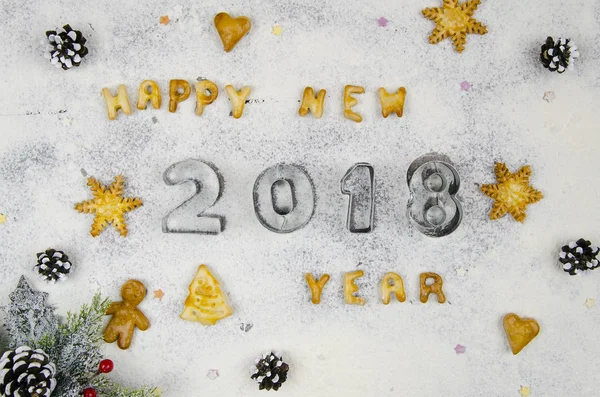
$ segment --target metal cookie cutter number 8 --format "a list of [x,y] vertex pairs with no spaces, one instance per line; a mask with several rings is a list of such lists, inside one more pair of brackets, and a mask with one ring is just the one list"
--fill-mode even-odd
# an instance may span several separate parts
[[460,187],[460,178],[456,170],[447,157],[439,154],[429,154],[420,157],[411,164],[407,173],[407,181],[411,195],[407,207],[407,214],[409,218],[420,232],[430,237],[442,237],[454,232],[461,222],[463,211],[460,203],[455,196]]

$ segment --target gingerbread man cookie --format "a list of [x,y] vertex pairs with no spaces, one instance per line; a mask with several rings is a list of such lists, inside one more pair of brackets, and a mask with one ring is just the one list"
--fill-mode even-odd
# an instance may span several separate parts
[[117,345],[122,349],[126,349],[130,346],[135,328],[136,327],[143,331],[147,330],[150,325],[148,318],[136,307],[144,300],[146,293],[146,288],[139,280],[129,280],[122,286],[121,293],[123,302],[113,302],[107,310],[106,315],[113,315],[104,332],[104,338],[105,342],[110,343],[117,341]]

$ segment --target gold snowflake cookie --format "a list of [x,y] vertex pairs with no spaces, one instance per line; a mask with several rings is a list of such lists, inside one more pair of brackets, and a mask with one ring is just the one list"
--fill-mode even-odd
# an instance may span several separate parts
[[127,226],[124,215],[128,212],[143,205],[142,199],[138,198],[122,197],[124,186],[124,179],[122,175],[118,175],[114,179],[113,183],[107,187],[103,185],[93,177],[89,177],[87,183],[93,195],[93,199],[81,202],[75,205],[75,209],[81,213],[93,213],[95,216],[90,233],[94,237],[98,236],[105,229],[107,225],[112,223],[121,236],[126,237],[128,233]]
[[487,27],[482,24],[472,17],[481,0],[469,0],[459,5],[459,0],[443,0],[443,7],[429,8],[425,8],[422,12],[425,17],[435,22],[436,25],[429,38],[430,44],[436,44],[448,37],[451,38],[457,51],[461,53],[464,49],[467,34],[480,34],[482,35],[487,33]]
[[481,186],[481,191],[489,197],[495,200],[490,215],[490,220],[496,220],[508,213],[518,222],[523,222],[526,217],[526,209],[527,205],[538,202],[543,198],[543,194],[531,186],[529,181],[531,173],[531,166],[525,166],[515,173],[511,173],[504,163],[496,163],[495,168],[495,173],[498,184],[486,184]]

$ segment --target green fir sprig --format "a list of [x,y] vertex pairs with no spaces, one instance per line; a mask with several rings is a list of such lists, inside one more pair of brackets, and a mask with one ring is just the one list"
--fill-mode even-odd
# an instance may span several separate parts
[[[54,345],[47,351],[57,368],[57,387],[55,391],[59,395],[64,392],[66,396],[70,396],[70,384],[78,384],[79,396],[82,389],[89,381],[90,377],[95,375],[102,357],[101,349],[102,337],[102,320],[110,303],[108,299],[102,299],[98,292],[93,298],[91,304],[82,306],[79,313],[68,313],[65,322],[58,325],[54,340]],[[68,389],[63,390],[63,386]]]
[[160,396],[160,392],[159,388],[145,387],[138,389],[131,389],[120,385],[103,376],[99,377],[93,379],[91,384],[100,396],[107,397],[156,397]]

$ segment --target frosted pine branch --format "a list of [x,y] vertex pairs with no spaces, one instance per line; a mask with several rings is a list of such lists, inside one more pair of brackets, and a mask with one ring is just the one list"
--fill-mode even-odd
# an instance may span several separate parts
[[68,380],[75,380],[78,384],[78,391],[82,390],[81,386],[85,384],[90,376],[94,375],[102,358],[100,349],[102,341],[102,320],[110,303],[108,299],[102,300],[99,294],[95,294],[90,305],[83,305],[78,314],[68,313],[66,322],[58,327],[55,345],[49,352],[57,368],[57,374],[56,378],[58,383],[57,390],[69,384]]
[[105,376],[101,375],[94,379],[91,386],[97,391],[98,395],[105,397],[158,397],[162,394],[158,388],[144,387],[137,389],[126,388],[112,381]]
[[58,326],[58,321],[54,313],[54,308],[46,302],[48,295],[47,293],[35,291],[29,286],[25,278],[22,276],[16,289],[9,295],[10,303],[2,309],[4,320],[4,324],[10,338],[9,345],[15,346],[27,345],[35,349],[40,341],[44,338],[55,333]]

